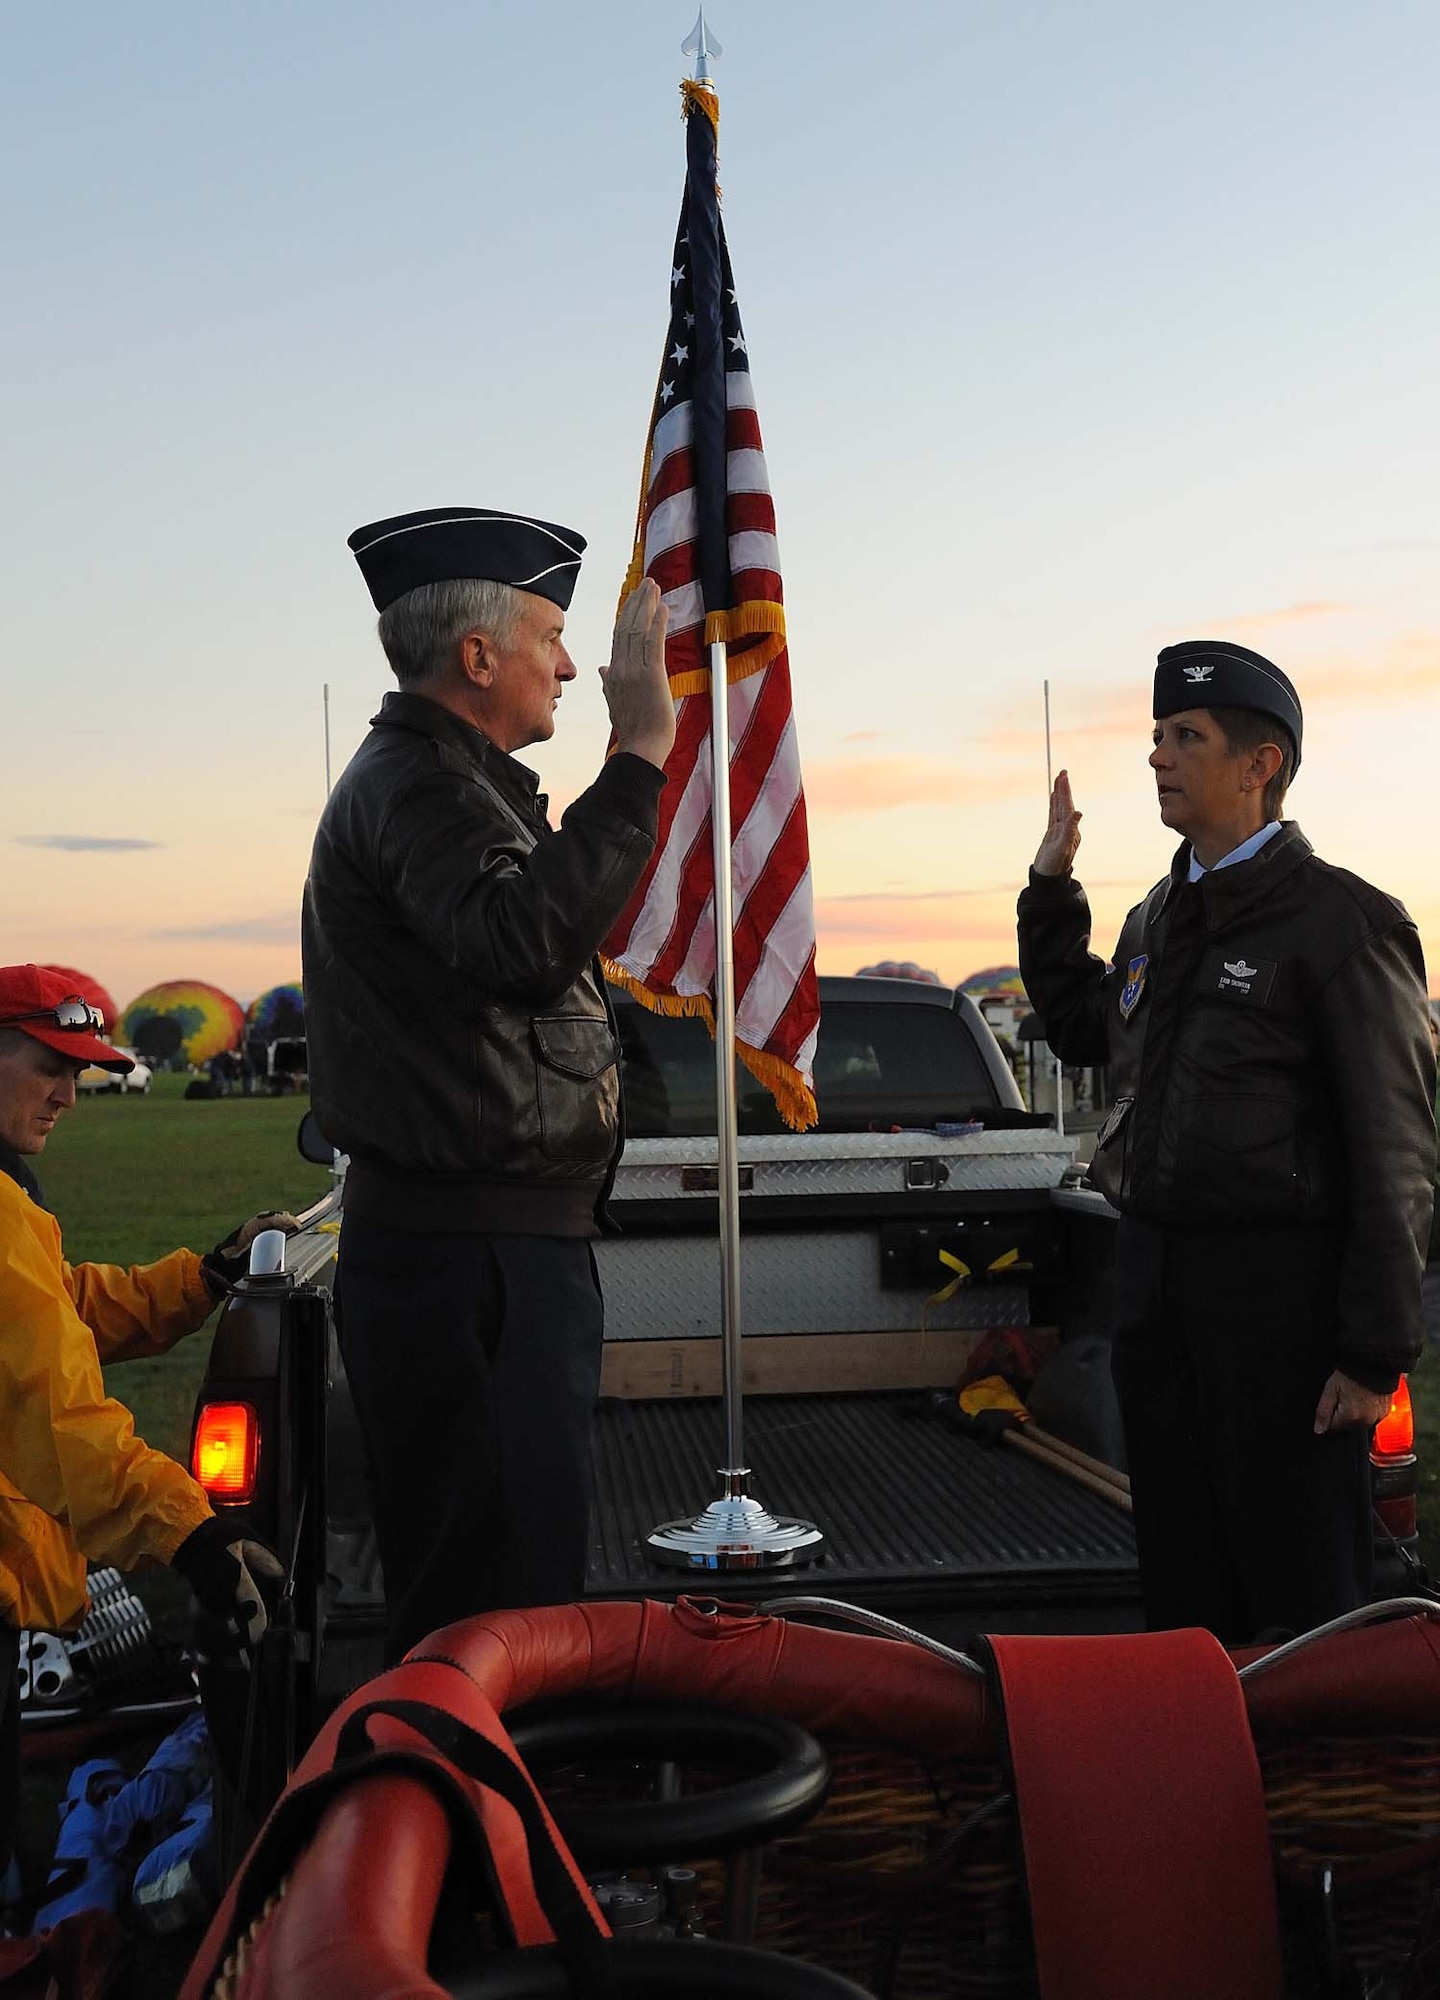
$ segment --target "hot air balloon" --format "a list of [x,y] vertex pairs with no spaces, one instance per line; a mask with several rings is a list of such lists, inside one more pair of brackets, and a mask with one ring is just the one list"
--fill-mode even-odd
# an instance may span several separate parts
[[120,1040],[154,1065],[202,1064],[215,1055],[238,1046],[243,1030],[243,1013],[238,1003],[216,986],[197,980],[173,980],[154,985],[136,998],[126,1008],[119,1027]]
[[880,977],[905,979],[938,986],[942,983],[935,972],[921,967],[915,962],[886,960],[860,968],[857,977]]
[[1003,994],[1024,995],[1024,989],[1019,968],[1012,966],[1003,966],[984,969],[971,974],[961,984],[958,990],[976,998],[984,995]]
[[246,1037],[255,1036],[268,1043],[283,1038],[299,1038],[305,1035],[303,995],[300,981],[295,981],[274,986],[257,996],[245,1012]]

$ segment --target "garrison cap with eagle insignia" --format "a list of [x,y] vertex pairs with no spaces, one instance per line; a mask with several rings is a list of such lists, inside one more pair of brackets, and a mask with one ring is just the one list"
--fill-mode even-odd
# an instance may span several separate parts
[[1294,769],[1299,769],[1303,720],[1300,701],[1290,680],[1279,668],[1259,654],[1229,641],[1190,640],[1166,648],[1159,653],[1155,676],[1153,714],[1156,721],[1188,709],[1236,707],[1257,710],[1283,724],[1294,743]]
[[587,540],[573,530],[541,520],[487,509],[452,507],[431,509],[373,522],[354,531],[347,539],[379,612],[422,585],[461,579],[492,580],[547,598],[563,610],[569,607]]

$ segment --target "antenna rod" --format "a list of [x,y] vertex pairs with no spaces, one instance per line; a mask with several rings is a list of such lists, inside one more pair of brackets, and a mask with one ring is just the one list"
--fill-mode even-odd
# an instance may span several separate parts
[[328,799],[332,788],[331,769],[329,685],[324,683],[323,690],[324,738],[325,772],[326,794]]
[[1048,677],[1043,683],[1045,726],[1045,738],[1047,781],[1047,793],[1053,793],[1050,708],[1050,695]]

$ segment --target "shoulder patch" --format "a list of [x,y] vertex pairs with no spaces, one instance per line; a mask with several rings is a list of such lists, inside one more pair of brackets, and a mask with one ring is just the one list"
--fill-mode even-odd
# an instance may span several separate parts
[[1128,1020],[1140,1001],[1144,991],[1150,956],[1147,952],[1131,958],[1127,968],[1126,979],[1119,998],[1119,1009],[1122,1019]]

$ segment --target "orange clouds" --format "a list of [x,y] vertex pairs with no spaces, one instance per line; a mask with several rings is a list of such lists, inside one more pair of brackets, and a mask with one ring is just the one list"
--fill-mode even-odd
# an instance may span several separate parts
[[1322,656],[1315,666],[1306,666],[1297,677],[1305,702],[1346,703],[1370,706],[1405,706],[1440,692],[1440,633],[1420,630],[1397,634],[1372,652],[1347,651]]
[[[1052,688],[1052,729],[1057,770],[1064,764],[1063,745],[1078,739],[1147,742],[1150,726],[1150,683],[1148,677],[1118,686]],[[1043,736],[1035,714],[1035,703],[1031,699],[1023,704],[1010,704],[1005,713],[1011,718],[986,731],[980,741],[986,751],[1004,757],[1029,756],[1032,766],[1037,755],[1043,757]]]
[[[992,747],[993,739],[987,736],[968,748],[965,755],[941,758],[920,754],[875,758],[820,760],[807,765],[804,776],[807,803],[813,814],[865,814],[918,806],[968,807],[1016,797],[1036,790],[1034,759],[1024,770],[984,766],[982,753]],[[977,768],[976,750],[982,752],[981,768]]]
[[1344,603],[1317,600],[1304,602],[1276,609],[1203,620],[1195,624],[1195,635],[1202,637],[1229,636],[1246,631],[1254,632],[1347,615],[1355,611],[1357,607]]
[[[1440,694],[1440,632],[1423,628],[1380,637],[1371,645],[1317,648],[1312,638],[1299,658],[1288,652],[1280,663],[1295,681],[1306,709],[1345,705],[1385,708],[1406,707]],[[1148,674],[1121,685],[1052,685],[1052,714],[1056,768],[1064,763],[1068,744],[1124,743],[1145,746],[1149,735],[1151,679]],[[1038,732],[1033,698],[1007,705],[1001,719],[978,739],[974,749],[999,757],[1034,756]],[[1231,634],[1341,615],[1351,607],[1317,602],[1213,623],[1211,630]]]

